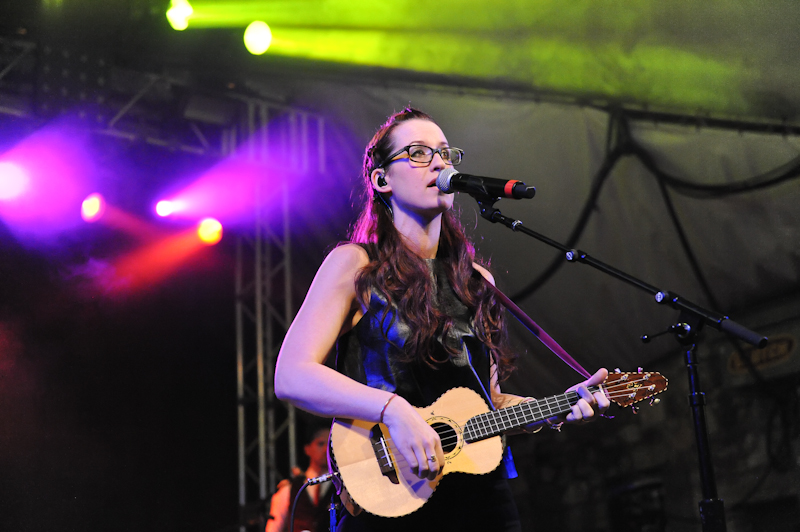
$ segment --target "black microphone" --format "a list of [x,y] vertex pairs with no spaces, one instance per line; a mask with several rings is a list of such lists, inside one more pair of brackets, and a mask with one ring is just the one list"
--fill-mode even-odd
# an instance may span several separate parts
[[456,191],[466,192],[473,196],[477,195],[494,198],[509,198],[518,199],[535,197],[535,188],[527,186],[519,180],[506,180],[460,173],[453,168],[446,168],[439,172],[435,185],[444,193],[452,193]]

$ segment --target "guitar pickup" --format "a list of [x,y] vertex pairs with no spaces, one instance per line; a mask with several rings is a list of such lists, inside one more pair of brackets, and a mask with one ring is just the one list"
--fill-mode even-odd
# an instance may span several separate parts
[[394,466],[388,444],[379,425],[375,425],[370,432],[370,438],[371,444],[380,468],[381,473],[386,477],[394,484],[399,484],[397,472]]

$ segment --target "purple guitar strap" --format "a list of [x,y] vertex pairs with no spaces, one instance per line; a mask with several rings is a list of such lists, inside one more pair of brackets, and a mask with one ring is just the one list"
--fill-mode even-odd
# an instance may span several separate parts
[[491,283],[487,281],[486,284],[494,291],[496,295],[508,310],[549,349],[558,356],[568,365],[583,376],[588,378],[592,375],[576,361],[554,340],[506,295]]

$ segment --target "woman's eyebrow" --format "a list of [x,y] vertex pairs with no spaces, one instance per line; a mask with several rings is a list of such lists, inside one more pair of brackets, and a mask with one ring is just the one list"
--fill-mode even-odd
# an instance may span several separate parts
[[[413,140],[407,145],[425,145],[427,146],[426,142],[421,140]],[[445,141],[441,141],[437,146],[440,147],[449,147],[449,143]]]

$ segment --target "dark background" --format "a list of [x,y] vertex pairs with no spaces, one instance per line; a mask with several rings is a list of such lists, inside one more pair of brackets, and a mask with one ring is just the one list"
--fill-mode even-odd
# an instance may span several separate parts
[[0,498],[3,508],[0,526],[3,530],[151,529],[155,522],[161,530],[216,530],[237,521],[236,413],[233,266],[230,239],[203,250],[163,284],[114,299],[91,294],[80,280],[64,280],[64,256],[44,256],[21,247],[4,231],[0,240],[0,401],[0,471]]

